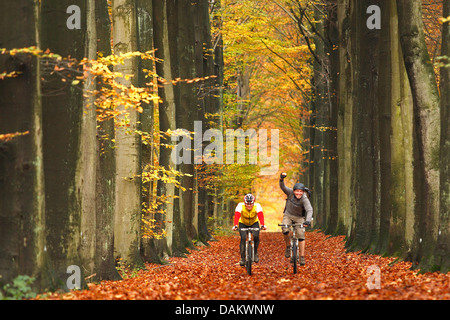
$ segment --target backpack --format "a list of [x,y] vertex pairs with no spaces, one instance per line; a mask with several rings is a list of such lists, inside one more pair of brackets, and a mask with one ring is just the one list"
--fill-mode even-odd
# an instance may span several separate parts
[[312,192],[309,188],[305,187],[305,191],[307,192],[308,198],[309,200],[312,196]]

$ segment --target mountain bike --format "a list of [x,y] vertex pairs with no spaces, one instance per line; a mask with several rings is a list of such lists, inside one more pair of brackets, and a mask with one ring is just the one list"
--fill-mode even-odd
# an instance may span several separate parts
[[298,239],[296,236],[296,227],[300,226],[302,229],[306,229],[303,223],[297,224],[293,223],[295,224],[279,224],[277,225],[283,227],[287,228],[291,228],[292,230],[291,242],[290,253],[291,262],[293,263],[293,273],[296,274],[297,272],[297,268],[299,261],[299,247],[298,243],[299,243]]
[[261,229],[257,228],[253,228],[250,227],[246,228],[240,228],[239,231],[243,231],[247,233],[246,235],[245,250],[245,265],[248,275],[252,275],[252,264],[254,261],[255,256],[254,253],[254,243],[252,231],[258,231]]

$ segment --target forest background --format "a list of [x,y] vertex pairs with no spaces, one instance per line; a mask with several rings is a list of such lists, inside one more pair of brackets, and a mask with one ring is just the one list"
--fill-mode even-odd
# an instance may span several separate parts
[[[166,0],[69,1],[63,0],[19,0],[1,2],[0,59],[0,280],[3,285],[23,274],[33,278],[35,290],[65,288],[69,266],[80,266],[84,282],[118,278],[117,264],[140,268],[147,261],[163,263],[168,256],[183,256],[194,243],[213,241],[213,230],[230,226],[234,208],[245,193],[253,192],[264,209],[269,230],[276,231],[285,200],[278,186],[279,172],[287,172],[290,184],[300,180],[313,190],[314,226],[331,235],[345,235],[348,250],[398,256],[424,271],[449,272],[449,136],[449,1],[363,0],[313,1],[291,0],[236,1]],[[271,176],[261,175],[259,164],[173,163],[174,133],[181,129],[194,133],[194,121],[201,121],[204,130],[242,129],[243,135],[253,129],[279,130],[279,144],[268,146],[279,154],[279,171]],[[379,22],[380,28],[373,28],[368,21]],[[74,3],[80,10],[66,10]],[[380,15],[367,8],[375,5]]]

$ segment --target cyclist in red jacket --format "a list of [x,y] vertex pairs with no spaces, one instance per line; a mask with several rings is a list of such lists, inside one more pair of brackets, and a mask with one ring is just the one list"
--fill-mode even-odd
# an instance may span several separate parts
[[[249,227],[256,228],[260,227],[262,230],[266,230],[264,223],[264,216],[262,208],[260,204],[255,202],[255,197],[251,194],[247,194],[244,198],[244,202],[238,204],[235,210],[235,214],[234,221],[233,231],[243,228]],[[240,231],[240,252],[241,256],[240,265],[244,267],[245,261],[245,250],[246,232]],[[259,258],[257,253],[258,247],[260,241],[259,236],[259,231],[252,231],[254,241],[255,257],[255,262],[259,262]]]

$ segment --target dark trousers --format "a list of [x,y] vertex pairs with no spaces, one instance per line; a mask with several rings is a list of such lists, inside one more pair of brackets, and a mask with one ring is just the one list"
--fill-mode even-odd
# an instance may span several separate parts
[[[255,228],[259,228],[259,222],[255,222],[252,226],[248,226],[242,223],[239,223],[239,231],[241,239],[240,242],[240,249],[241,259],[245,261],[245,244],[247,235],[247,231],[241,231],[241,228],[249,228],[247,227]],[[256,255],[258,247],[260,240],[259,235],[260,231],[259,230],[257,231],[252,231],[253,238],[254,242],[254,251]]]

